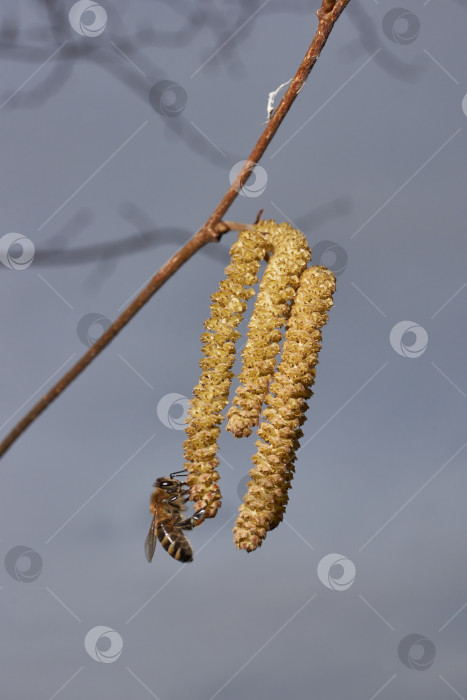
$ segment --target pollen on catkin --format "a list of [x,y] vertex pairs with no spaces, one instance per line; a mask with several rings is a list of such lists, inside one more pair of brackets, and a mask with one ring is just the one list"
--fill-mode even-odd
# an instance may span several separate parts
[[314,381],[321,341],[321,329],[328,317],[327,313],[333,304],[332,295],[335,290],[335,277],[326,267],[314,266],[303,272],[287,326],[280,362],[270,386],[258,433],[257,452],[252,459],[255,466],[250,472],[251,479],[234,528],[234,542],[239,549],[252,551],[261,545],[268,531],[277,526],[283,518],[294,469],[294,462],[302,433],[301,426],[306,419],[307,400],[312,396],[311,387]]
[[200,363],[202,373],[198,384],[194,389],[188,413],[186,430],[187,438],[184,443],[185,467],[188,473],[187,482],[196,509],[206,508],[206,517],[214,517],[221,503],[220,489],[217,483],[219,475],[216,469],[219,463],[217,456],[217,442],[223,417],[222,412],[228,402],[231,381],[234,375],[231,369],[235,361],[235,344],[240,335],[236,329],[243,317],[249,298],[254,295],[253,285],[259,281],[257,275],[266,251],[264,236],[257,230],[247,230],[240,233],[239,237],[230,250],[231,261],[225,270],[226,278],[220,282],[218,291],[212,295],[211,316],[205,323],[206,332],[201,335],[203,357]]
[[248,339],[242,354],[242,367],[239,377],[239,385],[227,416],[228,420],[227,429],[237,437],[243,437],[251,434],[251,428],[257,425],[266,394],[276,366],[276,357],[280,350],[279,342],[282,338],[282,328],[289,317],[291,305],[300,281],[300,277],[311,257],[311,253],[306,240],[302,233],[286,223],[278,224],[273,220],[261,221],[257,224],[259,230],[267,232],[266,243],[266,252],[273,255],[269,260],[260,285],[260,289],[248,328]]

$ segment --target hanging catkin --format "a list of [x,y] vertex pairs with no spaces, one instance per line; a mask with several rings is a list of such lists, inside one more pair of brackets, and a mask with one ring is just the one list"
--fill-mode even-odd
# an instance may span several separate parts
[[314,266],[303,273],[289,320],[282,351],[281,360],[270,386],[258,433],[261,439],[256,442],[257,452],[252,460],[255,466],[250,472],[251,479],[234,528],[234,540],[238,548],[251,551],[260,546],[268,531],[277,526],[282,520],[288,498],[288,491],[293,475],[295,458],[302,432],[300,427],[306,419],[307,399],[311,396],[321,342],[321,329],[328,317],[327,313],[333,304],[332,295],[335,289],[335,277],[326,267]]
[[[304,420],[321,344],[321,328],[326,322],[335,288],[335,276],[324,267],[318,266],[305,269],[311,255],[304,236],[289,225],[261,220],[253,230],[243,231],[230,251],[231,262],[217,292],[211,296],[211,317],[205,323],[206,332],[202,336],[203,348],[202,373],[189,409],[184,447],[190,494],[196,509],[205,509],[205,517],[214,517],[220,505],[217,443],[233,376],[232,367],[235,361],[235,344],[240,335],[236,328],[242,320],[249,299],[253,296],[261,261],[266,258],[268,262],[248,328],[248,340],[242,355],[243,362],[238,388],[228,415],[228,429],[237,437],[247,436],[262,417],[258,431],[257,452],[253,459],[254,467],[250,472],[251,479],[234,530],[234,540],[238,548],[251,551],[260,546],[268,531],[277,526],[283,518]],[[275,367],[284,325],[286,329],[280,364]]]
[[235,343],[240,335],[236,329],[242,319],[249,298],[254,295],[253,285],[258,281],[257,274],[266,251],[264,237],[258,230],[242,231],[230,251],[231,263],[226,269],[226,278],[220,283],[218,291],[212,295],[211,316],[204,324],[207,331],[201,337],[204,356],[200,363],[202,373],[198,384],[194,389],[187,420],[188,424],[186,428],[187,438],[184,444],[185,468],[188,472],[187,482],[197,509],[206,508],[206,517],[214,517],[220,505],[220,492],[217,482],[220,476],[216,470],[219,463],[217,456],[217,442],[223,417],[222,412],[228,402],[230,386],[233,375],[231,369],[235,361]]

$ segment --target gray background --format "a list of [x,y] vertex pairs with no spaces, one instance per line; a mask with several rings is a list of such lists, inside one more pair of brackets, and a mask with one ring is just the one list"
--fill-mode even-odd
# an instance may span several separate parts
[[[465,400],[466,193],[467,75],[465,2],[428,0],[400,6],[391,0],[350,0],[308,82],[261,163],[269,179],[262,196],[240,196],[227,217],[252,222],[261,206],[267,218],[294,222],[318,253],[312,260],[339,269],[335,302],[328,324],[285,522],[251,555],[235,550],[231,529],[255,442],[222,434],[221,445],[223,507],[217,516],[191,534],[195,563],[182,567],[159,547],[151,566],[144,559],[143,544],[150,521],[148,502],[153,480],[182,466],[183,411],[199,376],[200,334],[235,233],[199,253],[170,280],[90,368],[28,430],[1,461],[0,478],[0,577],[2,698],[186,698],[291,697],[379,699],[421,697],[430,700],[466,698],[467,621]],[[248,155],[263,127],[268,93],[292,77],[315,31],[318,1],[103,2],[108,21],[100,35],[85,37],[72,28],[67,17],[74,2],[25,1],[2,5],[0,54],[1,236],[14,231],[34,241],[35,260],[19,272],[0,263],[1,376],[0,423],[4,436],[40,395],[85,351],[86,345],[181,244],[205,221],[229,185],[229,169]],[[182,86],[157,103],[150,89],[164,79]],[[86,643],[86,633],[100,624],[120,634]],[[390,329],[404,320],[415,326],[390,344]],[[318,562],[333,552],[343,560],[321,574]],[[114,663],[98,663],[92,654],[117,655]],[[171,94],[181,112],[170,117]]]

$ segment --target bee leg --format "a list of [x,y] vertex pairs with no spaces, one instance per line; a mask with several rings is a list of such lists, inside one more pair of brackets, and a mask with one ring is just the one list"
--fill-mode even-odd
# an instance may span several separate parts
[[192,529],[201,523],[205,518],[205,514],[206,510],[203,508],[197,511],[191,516],[185,520],[178,522],[177,525],[180,529],[188,530]]
[[174,503],[180,499],[182,497],[184,502],[188,502],[190,493],[188,489],[187,491],[180,491],[175,495],[171,498],[170,498],[168,502],[170,503]]

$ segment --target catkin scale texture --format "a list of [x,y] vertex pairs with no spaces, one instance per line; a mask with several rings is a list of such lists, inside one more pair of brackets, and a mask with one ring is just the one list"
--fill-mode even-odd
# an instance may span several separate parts
[[321,329],[328,319],[327,313],[333,304],[332,295],[335,289],[335,277],[326,267],[314,266],[303,272],[290,316],[283,346],[281,359],[270,387],[258,432],[257,452],[252,459],[254,466],[250,473],[251,479],[234,528],[234,540],[238,548],[251,551],[260,546],[267,533],[279,524],[283,518],[294,469],[295,454],[299,446],[299,439],[302,435],[301,426],[305,420],[305,412],[308,407],[307,400],[312,394],[311,387],[314,381],[321,341]]

